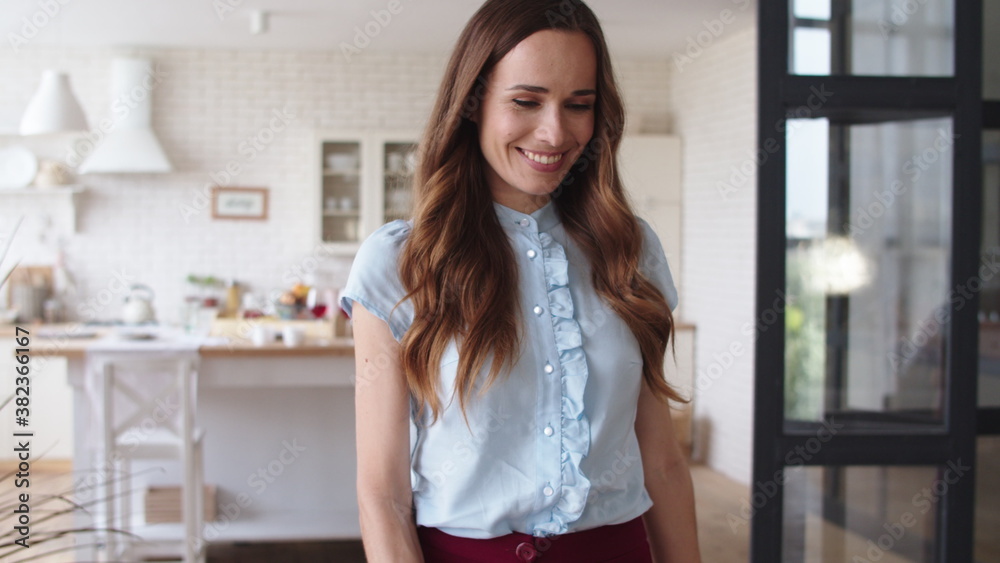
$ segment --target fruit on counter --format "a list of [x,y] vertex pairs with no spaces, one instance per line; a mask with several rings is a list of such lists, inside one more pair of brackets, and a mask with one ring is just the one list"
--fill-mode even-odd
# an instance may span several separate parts
[[278,301],[279,304],[289,306],[293,305],[304,306],[311,290],[311,286],[301,283],[295,283],[290,290],[284,292],[279,296]]
[[304,300],[306,299],[312,287],[301,283],[297,283],[292,287],[291,292],[297,301]]

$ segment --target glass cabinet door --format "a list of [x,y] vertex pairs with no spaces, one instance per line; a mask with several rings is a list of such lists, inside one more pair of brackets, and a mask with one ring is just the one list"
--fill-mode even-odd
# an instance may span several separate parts
[[416,163],[416,144],[412,142],[387,141],[382,144],[383,150],[382,166],[383,170],[382,179],[383,203],[383,222],[390,222],[396,220],[409,218],[412,208],[412,184]]
[[360,141],[328,141],[322,143],[322,188],[321,192],[322,220],[322,241],[334,243],[359,242],[360,207],[362,190],[362,146]]

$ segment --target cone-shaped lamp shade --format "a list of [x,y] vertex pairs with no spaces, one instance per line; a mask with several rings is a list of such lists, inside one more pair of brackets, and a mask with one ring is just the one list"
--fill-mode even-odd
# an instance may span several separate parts
[[28,135],[80,131],[86,131],[88,127],[82,108],[70,88],[68,77],[65,73],[52,70],[45,70],[39,88],[29,103],[20,125],[20,135]]
[[153,70],[152,61],[144,59],[119,58],[112,61],[112,117],[114,124],[104,137],[96,142],[89,157],[78,169],[78,173],[159,173],[172,171],[172,167],[151,127],[153,90],[159,81]]

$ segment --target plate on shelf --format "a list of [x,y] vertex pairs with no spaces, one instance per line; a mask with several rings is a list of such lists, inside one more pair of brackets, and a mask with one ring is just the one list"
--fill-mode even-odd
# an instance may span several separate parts
[[38,161],[36,156],[27,148],[20,146],[15,146],[0,149],[0,189],[13,189],[24,188],[32,183],[38,171]]

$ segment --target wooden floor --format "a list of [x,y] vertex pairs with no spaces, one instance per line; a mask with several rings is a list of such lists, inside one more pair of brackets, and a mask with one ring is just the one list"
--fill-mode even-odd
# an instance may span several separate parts
[[[731,525],[733,515],[738,515],[742,499],[746,497],[745,487],[702,466],[694,466],[692,472],[699,504],[698,515],[703,561],[716,563],[743,562],[748,560],[748,526],[746,521],[740,521],[738,525]],[[208,563],[325,563],[365,563],[364,553],[360,541],[281,544],[211,545],[208,555]],[[67,514],[42,522],[42,513],[49,514],[65,503],[50,501],[43,506],[33,507],[32,547],[9,557],[0,557],[0,562],[43,561],[47,563],[70,563],[76,561],[72,549],[74,539],[70,536],[42,541],[46,530],[65,530],[72,524],[71,515]],[[72,482],[68,463],[48,462],[32,467],[32,499],[41,499],[43,494],[63,494],[71,489]],[[9,517],[0,518],[0,535],[11,529]],[[8,495],[11,489],[5,488],[0,493],[0,504],[5,505],[13,499]],[[11,548],[0,548],[0,554],[8,553]],[[0,543],[7,544],[11,538],[3,537]]]
[[[741,563],[749,560],[749,549],[748,488],[703,466],[693,466],[691,471],[696,491],[700,543],[703,561],[707,563]],[[32,498],[36,503],[32,508],[32,548],[9,555],[11,547],[0,548],[0,563],[30,561],[53,563],[74,562],[73,537],[69,536],[43,541],[47,531],[66,529],[72,522],[70,515],[66,514],[46,520],[58,507],[68,505],[55,497],[41,505],[43,489],[57,495],[69,490],[72,482],[68,466],[49,462],[46,466],[32,466]],[[283,544],[211,545],[209,552],[208,563],[324,563],[361,563],[365,561],[362,545],[357,541]],[[0,515],[0,544],[10,545],[12,487],[5,487],[0,492],[0,503],[6,514]],[[841,563],[842,559],[816,552],[808,557],[808,561]],[[996,543],[995,534],[980,534],[981,545],[977,546],[978,554],[983,555],[982,539]],[[9,475],[0,466],[0,483],[11,484]],[[817,518],[807,526],[830,526]],[[885,563],[898,561],[912,563],[906,559],[884,559]],[[983,562],[997,560],[979,558]]]

